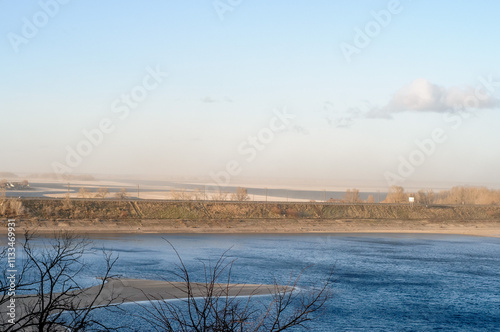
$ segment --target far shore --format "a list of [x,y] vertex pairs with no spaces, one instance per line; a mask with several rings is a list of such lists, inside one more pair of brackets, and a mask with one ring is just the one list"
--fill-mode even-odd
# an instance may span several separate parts
[[[500,237],[500,220],[476,220],[472,221],[456,220],[409,220],[387,219],[219,219],[202,220],[168,219],[90,220],[27,220],[21,219],[16,221],[16,232],[19,234],[25,230],[31,230],[41,234],[47,234],[62,231],[69,231],[79,234],[145,234],[149,233],[164,234],[177,234],[186,233],[201,234],[205,233],[214,234],[294,234],[349,233],[385,233],[448,234],[493,237]],[[0,227],[0,233],[7,234],[7,227]]]

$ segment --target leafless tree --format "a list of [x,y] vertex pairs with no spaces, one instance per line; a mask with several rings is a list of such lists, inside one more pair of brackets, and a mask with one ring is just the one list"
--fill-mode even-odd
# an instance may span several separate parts
[[218,191],[213,194],[212,193],[211,199],[217,201],[224,201],[228,199],[228,194],[227,192],[223,192],[220,188]]
[[[80,239],[69,233],[60,233],[55,235],[53,239],[44,241],[41,246],[33,243],[34,235],[26,232],[21,251],[16,253],[15,298],[13,294],[11,274],[13,267],[9,264],[5,267],[3,276],[0,280],[0,330],[5,331],[84,331],[98,329],[103,332],[117,329],[108,327],[105,323],[94,320],[91,314],[97,304],[106,306],[111,300],[97,303],[101,296],[105,284],[110,277],[111,270],[116,261],[109,253],[104,253],[106,266],[98,286],[94,287],[92,293],[88,293],[86,289],[80,286],[76,278],[86,266],[82,259],[84,252],[88,251],[90,242],[85,239]],[[7,262],[7,256],[12,251],[8,247],[0,253],[1,262]],[[15,315],[14,320],[9,307],[10,303],[15,303]]]
[[128,194],[126,188],[122,188],[119,192],[115,193],[115,197],[122,200],[126,199],[128,196]]
[[193,193],[193,199],[196,200],[204,200],[204,193],[201,189],[197,188]]
[[416,195],[416,199],[417,203],[426,205],[434,203],[435,196],[433,191],[431,190],[419,190]]
[[250,200],[250,198],[247,192],[247,189],[242,187],[237,187],[236,190],[236,192],[231,196],[232,200],[239,201],[245,201]]
[[88,198],[90,194],[90,190],[88,188],[82,187],[81,187],[79,191],[78,196],[81,198]]
[[403,187],[399,186],[391,186],[388,193],[386,199],[382,202],[385,203],[407,203],[408,201],[408,195],[405,191]]
[[100,198],[104,199],[109,193],[109,192],[108,188],[104,187],[103,188],[99,188],[96,194],[97,199],[98,198]]
[[172,199],[175,200],[192,200],[193,198],[193,193],[191,192],[186,191],[185,189],[182,189],[178,190],[171,190],[171,192],[170,194]]
[[483,187],[471,187],[457,186],[447,190],[441,191],[434,196],[434,201],[439,204],[500,204],[500,190],[490,189]]
[[344,197],[344,201],[350,203],[357,203],[361,201],[360,197],[359,196],[359,190],[355,188],[351,189],[347,189]]
[[70,195],[69,193],[66,193],[63,201],[63,208],[68,210],[71,209],[72,209],[72,205]]
[[375,203],[375,201],[374,196],[370,194],[367,198],[367,201],[365,202],[370,203]]
[[156,331],[178,331],[182,332],[193,331],[219,331],[223,332],[240,331],[282,331],[299,326],[305,327],[306,323],[319,316],[325,304],[331,297],[331,272],[326,278],[324,283],[307,291],[299,291],[297,287],[301,274],[295,278],[291,277],[286,285],[280,285],[275,280],[271,293],[271,299],[263,302],[252,296],[244,298],[238,296],[239,290],[237,285],[231,285],[231,273],[235,260],[228,259],[226,250],[215,263],[203,264],[204,274],[204,279],[200,284],[194,281],[178,252],[169,242],[179,260],[175,274],[182,282],[182,287],[172,283],[182,294],[180,301],[167,301],[149,296],[151,306],[141,306],[148,313],[140,318],[147,321]]

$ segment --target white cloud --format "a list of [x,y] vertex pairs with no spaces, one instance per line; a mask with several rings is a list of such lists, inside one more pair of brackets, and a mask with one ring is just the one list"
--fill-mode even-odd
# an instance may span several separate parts
[[451,112],[459,110],[467,110],[476,109],[495,108],[500,105],[500,101],[487,93],[483,86],[477,89],[467,86],[462,88],[456,87],[447,88],[430,82],[428,80],[419,78],[415,80],[409,85],[397,91],[388,104],[380,108],[374,108],[365,115],[370,118],[389,118],[392,114],[405,111],[422,112]]

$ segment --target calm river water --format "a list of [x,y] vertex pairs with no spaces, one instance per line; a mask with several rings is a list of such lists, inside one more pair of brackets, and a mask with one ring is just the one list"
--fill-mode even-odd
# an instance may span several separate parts
[[[301,279],[301,287],[307,289],[313,283],[324,279],[330,269],[334,266],[333,298],[328,304],[325,315],[309,325],[311,331],[428,331],[433,330],[456,331],[500,331],[500,239],[449,235],[338,234],[325,235],[140,235],[93,238],[93,247],[110,249],[120,257],[113,273],[128,278],[159,279],[175,279],[170,272],[178,261],[173,251],[162,238],[167,238],[176,248],[195,278],[202,280],[202,270],[198,260],[216,259],[225,250],[229,248],[228,257],[237,259],[233,268],[232,281],[236,283],[273,283],[275,278],[280,283],[287,283],[291,272],[296,274],[309,265]],[[141,331],[149,331],[145,324],[130,316],[103,312],[108,322],[115,321]],[[80,276],[83,283],[92,284],[97,271],[103,266],[101,257],[87,254],[86,259],[92,267]],[[134,313],[141,311],[136,305],[126,304],[122,308]]]

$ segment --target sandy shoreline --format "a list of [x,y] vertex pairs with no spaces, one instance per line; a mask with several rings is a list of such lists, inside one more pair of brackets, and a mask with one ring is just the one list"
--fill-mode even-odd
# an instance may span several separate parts
[[[80,234],[110,234],[178,233],[243,234],[303,234],[326,233],[409,233],[450,234],[495,237],[500,237],[500,220],[476,220],[472,221],[454,220],[417,220],[353,219],[239,219],[183,220],[179,219],[143,220],[70,220],[40,221],[22,220],[16,221],[16,229],[18,233],[27,230],[35,230],[39,233],[52,233],[56,231],[70,231]],[[0,227],[0,233],[7,233],[7,227]]]

